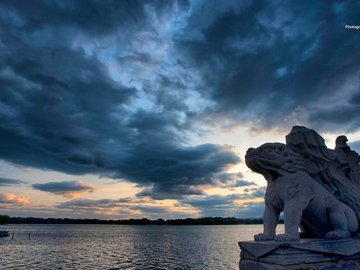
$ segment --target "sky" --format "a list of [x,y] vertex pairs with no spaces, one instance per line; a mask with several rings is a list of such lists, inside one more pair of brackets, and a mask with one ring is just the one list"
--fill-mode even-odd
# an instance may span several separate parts
[[246,149],[268,142],[285,142],[285,136],[295,124],[314,129],[324,137],[329,148],[333,148],[336,136],[346,134],[352,148],[360,153],[360,30],[344,25],[360,25],[360,1],[248,1],[186,0],[180,1],[42,0],[23,1],[1,0],[0,5],[0,214],[16,216],[118,219],[137,218],[177,218],[210,216],[261,217],[264,207],[263,199],[266,183],[262,176],[251,172],[243,162]]

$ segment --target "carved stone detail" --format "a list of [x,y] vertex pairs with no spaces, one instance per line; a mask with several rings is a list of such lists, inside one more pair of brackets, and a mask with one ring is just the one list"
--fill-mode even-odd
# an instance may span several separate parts
[[[360,218],[360,174],[359,155],[346,144],[347,138],[343,135],[337,138],[335,150],[328,149],[323,138],[313,130],[300,126],[294,126],[291,131],[286,137],[286,144],[276,143],[266,143],[257,148],[248,149],[245,159],[247,166],[255,172],[262,174],[268,183],[265,199],[264,232],[255,236],[255,240],[260,241],[270,240],[283,241],[290,241],[299,240],[298,227],[302,229],[302,236],[335,239],[348,238],[357,231]],[[279,216],[284,211],[285,233],[281,235],[274,235]]]

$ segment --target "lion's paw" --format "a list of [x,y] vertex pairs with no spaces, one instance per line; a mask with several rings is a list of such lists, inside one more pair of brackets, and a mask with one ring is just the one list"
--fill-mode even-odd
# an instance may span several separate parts
[[265,234],[262,233],[254,235],[254,240],[257,241],[269,241],[274,239],[274,236],[272,235],[267,235]]
[[275,241],[279,242],[283,242],[298,241],[300,238],[299,234],[293,235],[284,234],[280,234],[275,236]]
[[331,231],[326,234],[326,238],[329,239],[333,239],[333,240],[349,238],[351,237],[351,234],[349,232],[338,230],[334,231]]

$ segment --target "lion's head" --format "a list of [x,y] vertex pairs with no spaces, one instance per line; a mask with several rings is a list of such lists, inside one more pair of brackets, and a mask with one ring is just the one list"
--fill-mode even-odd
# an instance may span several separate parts
[[284,144],[280,143],[266,143],[257,148],[249,148],[245,156],[245,161],[248,167],[252,170],[263,175],[266,180],[270,182],[274,180],[280,175],[284,175],[288,173],[292,173],[296,172],[300,170],[305,170],[304,158],[300,155],[296,153]]

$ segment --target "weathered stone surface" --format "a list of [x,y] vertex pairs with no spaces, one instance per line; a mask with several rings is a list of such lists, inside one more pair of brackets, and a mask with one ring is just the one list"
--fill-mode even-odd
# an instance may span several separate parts
[[[254,236],[256,241],[268,241],[275,240],[279,242],[287,242],[301,239],[298,230],[300,226],[303,236],[333,239],[346,239],[358,231],[360,216],[360,183],[358,166],[359,156],[346,145],[347,138],[343,135],[338,137],[336,150],[327,149],[323,138],[313,130],[302,127],[296,125],[286,137],[287,144],[277,143],[266,143],[257,148],[248,149],[245,159],[247,166],[254,171],[263,175],[268,183],[265,199],[264,232]],[[275,235],[280,212],[284,212],[285,234]]]
[[286,145],[295,152],[300,154],[305,159],[306,169],[310,176],[327,189],[338,199],[347,205],[352,208],[359,221],[360,219],[360,174],[354,173],[359,167],[359,157],[357,153],[351,150],[347,143],[347,139],[345,135],[337,137],[335,151],[326,147],[325,141],[316,131],[300,126],[294,126],[291,131],[286,137]]
[[[249,168],[258,173],[262,174],[268,183],[265,199],[264,232],[253,236],[257,242],[239,242],[241,249],[241,255],[240,266],[241,270],[303,269],[322,270],[349,269],[360,269],[360,236],[356,234],[359,228],[360,214],[360,156],[348,146],[346,136],[342,135],[337,138],[335,150],[328,149],[323,138],[313,130],[296,125],[286,137],[286,145],[281,143],[267,143],[257,148],[250,148],[244,158]],[[285,234],[275,235],[280,212],[284,212]],[[301,236],[308,237],[300,240],[299,227],[302,232]]]
[[249,269],[253,270],[262,269],[266,270],[281,269],[309,269],[318,270],[347,269],[360,269],[360,238],[355,238],[339,240],[317,239],[302,239],[298,241],[283,243],[272,241],[260,241],[238,242],[241,249],[240,269],[245,270]]
[[331,262],[327,264],[305,264],[290,266],[286,266],[276,265],[258,262],[249,261],[245,261],[241,263],[240,264],[240,270],[359,270],[360,268],[360,263],[356,262],[343,262],[336,264],[331,263]]

